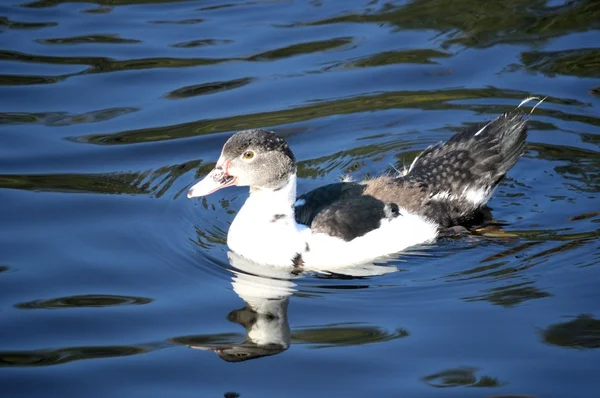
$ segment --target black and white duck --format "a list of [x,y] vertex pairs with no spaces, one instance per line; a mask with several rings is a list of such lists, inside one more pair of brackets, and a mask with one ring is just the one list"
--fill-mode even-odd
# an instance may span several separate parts
[[485,124],[468,128],[452,136],[448,141],[426,148],[405,171],[392,176],[386,175],[359,182],[339,182],[320,187],[297,197],[296,159],[286,141],[273,132],[259,129],[240,131],[227,140],[215,167],[208,175],[189,190],[188,198],[205,196],[228,186],[249,186],[250,194],[229,228],[227,242],[230,250],[256,263],[283,266],[302,266],[310,268],[330,268],[368,262],[396,254],[412,246],[434,241],[442,230],[467,223],[479,214],[490,198],[495,188],[523,153],[527,132],[526,115],[517,108]]

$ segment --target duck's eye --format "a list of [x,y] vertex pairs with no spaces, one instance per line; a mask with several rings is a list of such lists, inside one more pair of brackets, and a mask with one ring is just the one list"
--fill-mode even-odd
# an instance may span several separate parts
[[255,152],[253,151],[247,150],[249,151],[244,152],[242,156],[242,159],[245,160],[252,160],[255,156]]

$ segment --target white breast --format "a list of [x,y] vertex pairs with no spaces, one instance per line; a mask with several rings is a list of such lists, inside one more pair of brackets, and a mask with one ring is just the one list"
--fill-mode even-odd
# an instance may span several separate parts
[[305,246],[305,232],[307,228],[296,223],[294,217],[294,211],[291,204],[295,195],[295,176],[287,188],[278,191],[260,192],[252,192],[236,216],[229,230],[227,243],[231,250],[257,263],[288,266],[292,264],[292,260],[297,253],[301,253]]
[[240,212],[232,224],[229,230],[227,243],[231,250],[257,263],[290,266],[296,253],[302,253],[305,247],[305,242],[302,231],[308,228],[298,225],[290,218],[277,220],[276,222],[257,220]]

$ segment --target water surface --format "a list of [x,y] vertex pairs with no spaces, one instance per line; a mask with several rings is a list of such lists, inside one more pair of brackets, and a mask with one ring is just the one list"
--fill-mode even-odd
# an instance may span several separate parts
[[[0,392],[6,397],[210,397],[403,396],[435,397],[595,397],[600,388],[597,376],[600,367],[600,201],[600,9],[596,1],[505,0],[501,2],[424,0],[402,1],[222,1],[100,0],[93,2],[50,0],[14,0],[0,4],[0,320]],[[183,193],[214,165],[224,141],[236,130],[261,127],[275,130],[288,140],[299,161],[299,191],[303,192],[349,174],[357,179],[402,167],[429,145],[445,140],[460,129],[495,117],[531,95],[548,98],[531,116],[527,152],[499,187],[490,203],[492,220],[469,236],[442,240],[374,268],[355,269],[345,275],[314,274],[292,275],[272,270],[257,269],[229,258],[225,243],[228,226],[248,193],[233,187],[201,200],[188,200]]]

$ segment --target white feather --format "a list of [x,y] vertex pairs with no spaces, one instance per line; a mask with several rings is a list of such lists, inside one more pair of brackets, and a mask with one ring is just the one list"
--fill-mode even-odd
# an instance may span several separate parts
[[[460,197],[472,203],[477,207],[486,203],[490,198],[493,192],[490,188],[476,188],[467,187],[464,188]],[[443,191],[435,194],[431,196],[431,200],[442,201],[449,201],[457,199],[457,197],[453,195],[448,191]]]
[[449,191],[443,191],[441,192],[434,194],[436,195],[431,196],[431,200],[441,201],[446,200],[451,200],[454,198],[453,197]]
[[[420,157],[420,155],[418,155],[412,162],[408,169],[409,170],[404,169],[404,171],[403,175],[405,176],[412,171],[412,170],[416,164]],[[428,147],[427,149],[429,149]]]
[[516,107],[519,108],[523,105],[533,100],[538,100],[538,104],[534,105],[530,112],[531,115],[537,107],[547,99],[547,96],[543,98],[539,99],[541,98],[535,96],[531,96],[524,99],[524,100]]
[[533,100],[540,100],[540,98],[535,96],[530,96],[521,101],[517,108],[519,108],[523,105]]
[[490,123],[487,123],[486,125],[482,127],[479,131],[474,134],[474,136],[478,136],[479,135],[487,128]]
[[483,204],[487,203],[490,198],[492,194],[493,190],[488,188],[481,188],[475,189],[467,187],[463,191],[463,197],[468,201],[472,203],[477,206],[483,205]]

